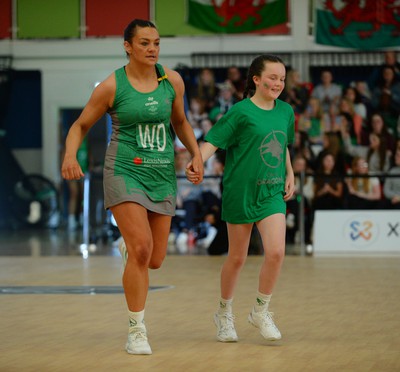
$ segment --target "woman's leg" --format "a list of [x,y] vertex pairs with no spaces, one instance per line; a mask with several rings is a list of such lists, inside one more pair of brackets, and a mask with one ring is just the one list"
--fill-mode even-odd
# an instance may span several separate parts
[[156,269],[160,268],[166,255],[167,251],[169,232],[170,234],[172,216],[165,215],[149,212],[148,214],[148,218],[152,234],[153,244],[153,248],[149,264],[149,269]]
[[123,286],[128,307],[129,319],[129,332],[126,347],[127,352],[131,354],[151,354],[152,352],[147,340],[147,334],[144,319],[144,312],[149,284],[148,268],[159,268],[166,254],[167,244],[171,221],[171,217],[149,212],[139,204],[128,202],[117,205],[111,208],[113,214],[123,238],[127,253],[127,257],[123,277]]
[[163,215],[147,211],[145,208],[135,203],[123,203],[111,208],[113,214],[125,243],[128,254],[128,257],[123,276],[123,284],[128,307],[130,311],[140,311],[144,309],[149,284],[148,269],[156,269],[160,267],[166,255],[169,234],[171,222],[171,216]]

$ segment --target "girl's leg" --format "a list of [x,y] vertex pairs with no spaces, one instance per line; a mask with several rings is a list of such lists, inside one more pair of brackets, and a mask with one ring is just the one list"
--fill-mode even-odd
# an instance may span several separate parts
[[259,277],[259,286],[255,305],[248,317],[249,322],[259,329],[263,337],[272,341],[281,339],[281,335],[272,318],[272,314],[268,310],[269,302],[271,298],[273,290],[279,276],[285,253],[285,231],[286,223],[284,214],[280,213],[270,216],[258,222],[257,227],[260,233],[263,242],[264,252],[264,258]]
[[235,287],[241,270],[247,258],[248,250],[253,224],[233,224],[227,223],[229,247],[227,258],[224,263],[221,272],[221,297],[224,299],[232,299]]
[[260,233],[262,239],[264,251],[264,258],[259,277],[259,292],[267,295],[272,294],[272,292],[279,276],[285,253],[285,235],[286,223],[284,214],[278,213],[261,220],[257,223],[257,227]]
[[222,342],[236,342],[238,339],[234,325],[234,316],[232,312],[232,303],[234,290],[241,270],[246,260],[249,244],[251,232],[253,224],[228,224],[228,230],[229,249],[227,258],[224,263],[221,272],[221,296],[218,310],[214,315],[214,319],[217,329],[217,339]]

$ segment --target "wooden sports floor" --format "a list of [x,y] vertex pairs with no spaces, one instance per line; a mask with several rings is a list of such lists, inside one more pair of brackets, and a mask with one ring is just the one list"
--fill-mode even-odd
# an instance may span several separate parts
[[[315,257],[288,255],[285,259],[283,270],[271,303],[276,322],[284,338],[277,343],[265,342],[256,328],[247,323],[247,315],[253,303],[262,256],[249,256],[240,278],[234,301],[234,309],[239,342],[227,344],[216,341],[213,314],[216,309],[219,295],[219,271],[224,258],[201,255],[168,255],[161,270],[151,272],[151,285],[146,312],[146,322],[153,356],[136,356],[127,354],[124,349],[127,333],[127,320],[125,300],[121,288],[121,258],[113,253],[89,255],[87,259],[76,253],[63,251],[44,255],[40,253],[40,239],[32,246],[32,241],[13,240],[14,250],[10,251],[10,240],[0,238],[0,342],[0,372],[116,371],[322,371],[358,371],[363,372],[400,371],[400,257]],[[27,244],[31,248],[24,254],[17,254]]]

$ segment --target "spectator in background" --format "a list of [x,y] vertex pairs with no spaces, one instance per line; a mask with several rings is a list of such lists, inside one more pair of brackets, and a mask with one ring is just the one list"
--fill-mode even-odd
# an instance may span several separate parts
[[385,199],[385,207],[392,209],[400,209],[400,148],[396,150],[394,158],[394,164],[389,171],[389,175],[396,175],[399,177],[387,177],[384,182],[383,192]]
[[389,169],[390,165],[391,157],[391,153],[388,148],[384,137],[375,133],[371,133],[369,136],[369,146],[355,145],[351,144],[350,135],[347,129],[342,127],[342,137],[343,141],[344,149],[346,153],[353,157],[357,156],[362,157],[367,160],[369,167],[370,172],[385,172]]
[[393,51],[384,51],[383,54],[383,58],[384,60],[382,64],[376,68],[374,70],[371,74],[369,80],[369,86],[373,89],[377,83],[380,77],[384,68],[388,67],[392,68],[394,72],[397,79],[400,80],[400,62],[398,61],[397,60],[397,56],[396,51],[391,50]]
[[206,102],[202,99],[198,97],[192,97],[189,101],[189,108],[186,113],[187,117],[187,118],[193,129],[201,129],[201,121],[208,118],[208,115],[206,111]]
[[358,176],[364,176],[368,175],[368,163],[365,158],[357,156],[353,158],[350,173],[354,176],[350,178],[346,178],[347,192],[348,192],[347,199],[347,208],[352,209],[375,209],[380,207],[381,191],[379,177],[355,177]]
[[312,88],[312,84],[303,83],[300,78],[300,74],[297,70],[293,69],[288,71],[286,78],[285,84],[285,88],[280,97],[280,98],[288,103],[292,106],[296,116],[304,112],[307,106],[310,95]]
[[329,118],[328,114],[324,112],[321,105],[321,101],[315,97],[311,97],[308,101],[307,107],[305,111],[301,114],[298,119],[298,130],[303,131],[307,133],[310,141],[313,145],[317,145],[322,146],[322,136],[324,132],[330,129]]
[[202,135],[201,139],[203,139],[208,132],[212,127],[213,125],[212,121],[208,118],[204,119],[200,122],[200,127],[202,131]]
[[320,166],[314,176],[314,191],[313,210],[329,210],[340,209],[343,205],[343,183],[342,178],[335,170],[335,159],[333,155],[329,153],[326,153],[321,160]]
[[205,250],[209,253],[215,251],[215,246],[211,247],[211,245],[216,238],[219,245],[220,245],[219,250],[223,249],[227,251],[228,241],[221,241],[221,234],[220,230],[223,230],[222,235],[226,234],[226,226],[225,222],[221,220],[221,210],[222,178],[224,170],[225,156],[225,151],[219,149],[207,162],[212,162],[212,169],[205,168],[205,177],[202,184],[203,189],[202,196],[203,205],[202,216],[202,220],[199,227],[196,244],[198,248]]
[[311,146],[307,132],[303,131],[295,131],[295,140],[293,144],[290,148],[290,154],[292,159],[296,156],[301,156],[305,158],[307,163],[307,169],[311,171],[311,170],[315,169],[315,160],[316,158]]
[[336,133],[340,136],[343,129],[349,133],[350,139],[351,144],[357,145],[357,136],[355,132],[352,118],[350,114],[348,113],[342,112],[344,113],[339,113],[335,119],[333,124],[332,131]]
[[[207,249],[208,255],[220,255],[228,253],[228,237],[227,226],[226,222],[222,220],[222,216],[221,211],[222,205],[220,204],[218,208],[215,206],[207,213],[203,220],[210,222],[217,230],[217,234],[211,242]],[[221,149],[216,151],[215,156],[214,171],[221,176],[220,181],[220,193],[222,196],[223,186],[223,182],[222,182],[226,156],[226,151]]]
[[335,132],[331,131],[332,132],[325,132],[323,138],[323,148],[317,156],[315,163],[315,169],[320,169],[322,165],[322,160],[326,154],[332,154],[335,160],[335,164],[334,171],[340,175],[346,175],[346,156],[343,150],[341,143],[340,137],[340,133]]
[[359,115],[362,119],[364,121],[368,120],[367,119],[368,112],[366,104],[363,101],[362,97],[360,93],[355,87],[351,86],[350,86],[345,89],[345,91],[343,97],[353,104],[354,112]]
[[354,134],[354,138],[357,144],[361,144],[361,135],[364,124],[363,118],[358,114],[356,113],[353,102],[347,98],[344,97],[339,100],[339,115],[344,114],[348,114],[351,118],[350,126],[351,126],[350,132]]
[[396,138],[398,135],[397,130],[397,126],[400,113],[400,82],[398,81],[393,67],[384,67],[378,81],[376,86],[372,91],[372,95],[371,104],[373,109],[381,114],[388,127],[388,129]]
[[210,118],[212,122],[216,122],[237,102],[234,96],[234,92],[230,83],[225,82],[221,84],[218,84],[219,92],[216,98],[214,107],[210,110],[209,114],[209,118]]
[[342,95],[342,89],[340,85],[336,84],[333,80],[333,76],[331,70],[322,70],[320,78],[321,82],[315,86],[312,92],[311,96],[320,100],[322,107],[323,113],[329,113],[332,106],[337,106],[340,99]]
[[242,74],[240,70],[237,66],[230,66],[227,70],[227,77],[225,81],[225,82],[230,84],[232,89],[233,96],[237,102],[243,99],[243,94],[245,87],[245,79],[242,78]]
[[218,93],[218,89],[216,85],[215,76],[214,71],[210,68],[202,68],[199,72],[196,81],[193,85],[189,95],[191,97],[197,97],[205,102],[205,109],[207,113],[213,107],[215,103],[215,98]]
[[176,240],[176,245],[179,253],[186,253],[188,249],[188,245],[189,233],[193,232],[198,221],[200,209],[202,188],[193,184],[187,180],[185,172],[187,163],[190,160],[191,156],[188,150],[183,148],[175,152],[175,167],[177,179],[176,215],[172,218],[171,229],[174,232]]
[[372,110],[371,101],[371,92],[369,88],[367,83],[364,81],[356,81],[351,84],[353,85],[361,100],[361,101],[365,106],[367,110],[367,117],[369,117]]
[[[209,115],[205,111],[205,105],[204,101],[197,97],[190,98],[190,104],[189,108],[186,113],[188,121],[192,128],[197,141],[198,140],[203,137],[203,130],[201,126],[201,121],[207,119]],[[175,150],[179,151],[185,149],[185,147],[179,137],[175,135],[174,144]]]
[[393,155],[395,152],[396,142],[394,136],[390,134],[384,121],[384,119],[381,114],[375,112],[367,123],[366,128],[364,128],[362,135],[362,140],[361,145],[367,146],[370,144],[369,137],[372,132],[384,138],[387,144],[387,148]]
[[286,237],[287,243],[295,243],[295,237],[296,233],[299,229],[300,224],[299,217],[300,206],[301,198],[304,198],[304,205],[305,239],[305,244],[311,244],[311,238],[312,216],[311,204],[314,196],[314,181],[313,176],[305,175],[304,184],[301,189],[301,181],[300,176],[303,171],[305,174],[311,172],[307,167],[307,161],[303,156],[299,155],[294,157],[293,162],[293,169],[295,176],[295,191],[293,197],[287,201],[287,209],[286,218],[287,224]]

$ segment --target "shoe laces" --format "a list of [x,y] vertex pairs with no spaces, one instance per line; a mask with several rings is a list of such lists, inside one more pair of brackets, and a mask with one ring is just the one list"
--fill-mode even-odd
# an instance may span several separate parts
[[132,341],[147,342],[147,335],[146,330],[138,329],[140,330],[136,330],[130,333],[129,335],[132,340]]
[[231,313],[227,312],[227,313],[220,314],[218,315],[220,320],[221,329],[224,331],[226,330],[230,330],[234,329],[234,323],[235,315]]
[[263,311],[259,313],[259,314],[262,320],[269,325],[275,326],[273,319],[274,313],[272,312],[267,311]]

